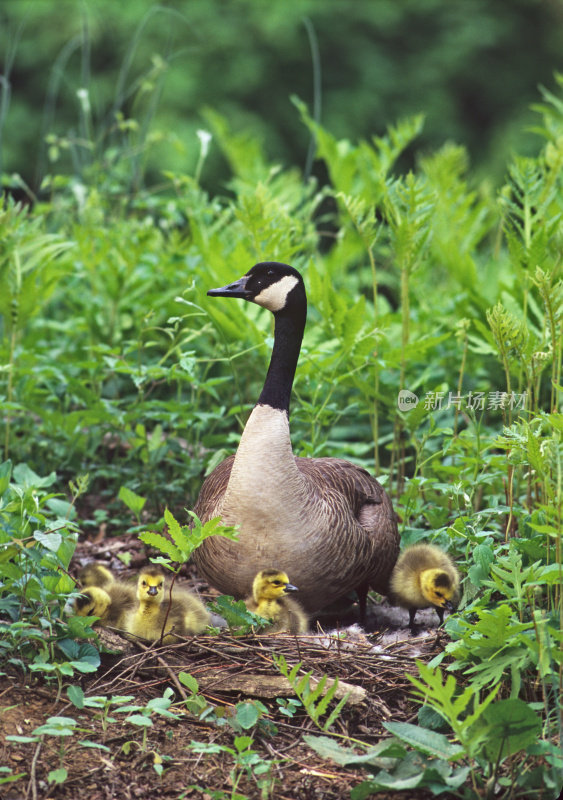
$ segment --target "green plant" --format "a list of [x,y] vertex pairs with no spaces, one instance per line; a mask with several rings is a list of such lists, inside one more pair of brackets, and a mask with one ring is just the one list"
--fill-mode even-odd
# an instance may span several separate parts
[[247,609],[243,600],[235,601],[233,597],[228,595],[221,595],[209,604],[210,609],[225,619],[229,628],[229,631],[235,635],[244,635],[256,630],[267,629],[271,621]]
[[[213,754],[224,753],[230,756],[234,762],[229,774],[231,788],[230,792],[223,791],[211,793],[215,798],[226,800],[246,800],[246,795],[241,795],[237,790],[241,780],[245,775],[254,781],[260,791],[260,797],[265,799],[272,796],[274,781],[271,770],[277,761],[263,758],[252,746],[254,742],[253,738],[249,736],[235,736],[232,747],[209,742],[209,743],[192,741],[189,748],[197,753],[206,754]],[[194,787],[203,792],[202,787]]]
[[[66,739],[78,732],[85,732],[86,729],[79,727],[78,723],[73,718],[61,716],[52,716],[47,719],[45,723],[35,728],[30,736],[16,735],[5,736],[7,741],[22,743],[37,743],[42,744],[46,736],[59,737],[60,743],[58,752],[59,760],[59,767],[48,772],[48,783],[64,783],[69,774],[64,766],[64,758],[66,749],[65,744]],[[85,747],[95,747],[108,750],[104,746],[92,741],[84,740],[79,744]]]
[[157,697],[150,700],[144,705],[133,704],[125,705],[120,705],[116,708],[114,713],[123,713],[129,715],[122,721],[142,730],[142,740],[140,744],[134,739],[126,741],[122,746],[122,752],[129,754],[133,746],[137,747],[143,754],[151,754],[153,759],[153,768],[159,776],[163,775],[165,758],[156,751],[148,748],[148,731],[153,726],[152,715],[156,714],[175,721],[180,718],[170,710],[174,694],[171,688],[166,688],[161,698]]
[[12,773],[12,768],[3,765],[0,769],[0,785],[14,783],[22,778],[26,776],[26,773]]
[[190,692],[190,696],[183,701],[188,711],[200,719],[205,720],[209,719],[214,722],[216,715],[216,708],[207,701],[203,695],[199,694],[199,685],[197,679],[190,674],[183,671],[178,672],[178,679],[182,685],[186,687]]
[[129,704],[134,700],[134,696],[112,696],[108,698],[107,696],[86,696],[81,687],[76,685],[72,685],[67,688],[67,694],[70,701],[79,709],[88,708],[97,710],[93,717],[101,722],[103,734],[107,733],[108,725],[117,721],[117,718],[110,715],[111,706],[118,708],[124,705]]
[[151,546],[163,553],[165,557],[159,557],[158,562],[171,569],[171,562],[175,562],[180,566],[188,561],[195,549],[208,537],[218,535],[233,539],[237,538],[236,527],[222,525],[219,517],[209,520],[204,525],[192,511],[188,511],[193,524],[181,526],[167,508],[164,513],[164,519],[168,527],[169,539],[158,533],[146,532],[139,534],[139,538],[146,544]]
[[302,705],[301,701],[294,698],[277,698],[276,701],[279,707],[280,713],[289,718],[292,719],[297,711]]
[[76,523],[71,519],[75,515],[74,502],[86,485],[85,479],[73,484],[73,502],[69,503],[47,490],[56,480],[54,473],[42,479],[24,464],[12,468],[11,462],[4,462],[0,467],[0,603],[2,639],[0,643],[0,657],[8,664],[24,672],[39,673],[48,680],[53,677],[57,680],[59,697],[65,677],[73,676],[75,671],[86,673],[95,671],[100,663],[98,650],[84,640],[94,635],[87,618],[64,617],[65,602],[74,596],[74,582],[67,572],[76,544]]
[[[211,109],[204,111],[209,134],[191,133],[193,170],[166,169],[157,192],[144,187],[145,165],[160,162],[158,137],[148,134],[161,84],[172,65],[157,59],[144,69],[148,85],[130,85],[134,120],[121,112],[138,35],[116,82],[114,112],[99,130],[89,101],[95,94],[85,73],[75,134],[46,130],[52,173],[31,210],[7,202],[0,220],[5,248],[0,259],[0,434],[17,466],[0,465],[0,652],[3,670],[53,682],[59,691],[80,672],[97,668],[89,619],[64,617],[64,603],[74,595],[71,561],[77,530],[113,533],[158,520],[145,541],[173,571],[188,558],[200,535],[215,535],[221,528],[177,523],[183,508],[192,506],[204,474],[236,447],[245,417],[256,395],[270,347],[258,308],[207,304],[205,290],[232,279],[233,263],[242,270],[267,257],[291,262],[304,272],[309,298],[309,319],[294,389],[294,444],[296,455],[346,457],[379,474],[394,498],[404,544],[426,539],[448,548],[464,577],[460,612],[446,623],[450,640],[430,666],[428,693],[446,718],[423,706],[418,726],[394,728],[395,739],[357,753],[334,742],[322,746],[351,767],[369,765],[372,781],[358,795],[376,785],[472,795],[496,790],[478,777],[482,772],[504,797],[540,794],[539,772],[549,775],[543,796],[557,796],[563,678],[562,467],[562,219],[563,105],[559,95],[541,89],[537,152],[511,159],[501,188],[478,175],[464,147],[450,143],[415,153],[433,115],[402,120],[379,135],[355,143],[333,135],[296,103],[330,178],[330,187],[304,180],[298,169],[271,164],[260,141]],[[233,712],[206,701],[192,675],[186,677],[187,707],[199,719],[242,731],[271,732],[269,716],[255,704],[238,705]],[[322,730],[339,705],[295,673],[302,697],[279,704],[279,714],[289,719],[300,702]],[[106,733],[123,699],[87,697],[71,687],[69,697],[96,715]],[[220,597],[215,606],[235,631],[245,632],[261,623],[237,603]],[[230,170],[229,197],[209,193],[202,184],[219,150]],[[400,388],[411,392],[411,406],[398,406]],[[462,721],[480,713],[466,731],[458,730],[457,710]],[[59,78],[51,84],[48,108],[54,109]],[[146,735],[153,717],[139,712]],[[66,157],[75,159],[71,178],[65,172]],[[511,772],[517,758],[526,765],[519,775]],[[3,93],[0,126],[7,116]],[[61,71],[70,49],[56,63]]]
[[331,701],[335,698],[338,688],[338,681],[336,677],[333,682],[329,682],[328,675],[323,675],[312,687],[311,682],[312,671],[299,677],[299,672],[302,666],[301,661],[290,669],[283,655],[273,655],[273,662],[282,675],[286,677],[305,710],[317,727],[324,731],[328,730],[338,718],[348,698],[347,694],[342,697],[330,711],[327,718],[321,722],[321,718],[328,712]]

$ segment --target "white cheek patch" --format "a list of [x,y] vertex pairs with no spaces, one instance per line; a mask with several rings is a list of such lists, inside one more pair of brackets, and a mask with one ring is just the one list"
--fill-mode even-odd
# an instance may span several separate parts
[[266,288],[253,298],[253,302],[273,312],[277,312],[284,308],[289,293],[295,286],[299,280],[294,276],[289,275],[282,278]]

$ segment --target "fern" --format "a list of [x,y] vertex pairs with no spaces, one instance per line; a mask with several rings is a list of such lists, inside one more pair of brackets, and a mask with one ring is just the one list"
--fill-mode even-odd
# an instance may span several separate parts
[[[160,551],[170,561],[182,564],[188,561],[192,554],[203,541],[211,536],[219,535],[236,541],[238,535],[235,527],[222,525],[220,517],[214,518],[203,524],[194,512],[188,511],[193,520],[193,525],[181,526],[170,511],[166,509],[164,513],[164,518],[168,527],[169,539],[159,533],[151,532],[141,532],[138,537],[146,544]],[[161,560],[165,565],[169,566],[166,560]]]
[[500,360],[504,369],[506,381],[506,390],[509,395],[512,390],[510,376],[510,370],[512,365],[520,366],[524,357],[527,343],[527,332],[525,326],[503,307],[500,302],[495,307],[487,310],[486,314]]
[[542,299],[548,323],[552,367],[550,408],[554,409],[558,406],[561,382],[561,364],[563,356],[563,280],[554,281],[554,274],[542,270],[538,265],[533,279]]
[[348,694],[341,698],[323,723],[320,719],[327,713],[329,705],[334,698],[338,688],[338,678],[327,688],[328,676],[324,674],[313,689],[310,684],[312,674],[312,670],[299,678],[298,674],[303,662],[298,662],[294,667],[290,669],[284,657],[273,655],[274,663],[282,675],[286,677],[298,698],[302,703],[307,713],[317,727],[326,732],[337,719],[348,698]]
[[553,254],[550,249],[550,243],[559,228],[561,214],[554,215],[549,212],[549,208],[555,196],[555,187],[548,184],[545,178],[542,166],[536,159],[526,158],[516,158],[509,170],[509,182],[504,188],[501,197],[505,220],[504,229],[510,254],[514,264],[526,270],[549,263]]

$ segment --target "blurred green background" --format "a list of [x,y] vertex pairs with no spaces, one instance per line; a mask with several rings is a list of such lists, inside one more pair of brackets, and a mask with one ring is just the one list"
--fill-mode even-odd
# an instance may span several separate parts
[[[139,123],[131,133],[131,146],[141,149],[148,136],[158,141],[142,171],[157,183],[163,169],[193,172],[199,155],[198,129],[206,126],[202,110],[209,106],[228,119],[233,130],[249,130],[262,137],[267,158],[305,167],[310,138],[289,98],[296,94],[320,115],[320,120],[336,137],[354,140],[382,134],[388,122],[421,111],[427,118],[418,149],[432,149],[451,139],[466,146],[478,171],[499,181],[505,156],[511,151],[529,152],[535,140],[525,132],[534,119],[529,107],[538,97],[537,84],[553,87],[553,72],[563,67],[563,3],[558,0],[330,0],[178,0],[157,4],[149,0],[82,0],[4,0],[0,7],[0,48],[3,74],[0,113],[0,163],[5,176],[18,172],[35,192],[46,173],[80,172],[91,153],[91,139],[109,147],[117,111]],[[222,188],[229,172],[219,153],[211,151],[201,182],[214,192]]]

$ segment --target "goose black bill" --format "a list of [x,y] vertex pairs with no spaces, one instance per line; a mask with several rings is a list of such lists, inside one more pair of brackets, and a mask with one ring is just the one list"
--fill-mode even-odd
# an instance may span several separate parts
[[245,275],[236,281],[226,286],[206,291],[208,296],[222,297],[230,297],[247,299],[252,295],[246,288],[247,281],[249,276]]

